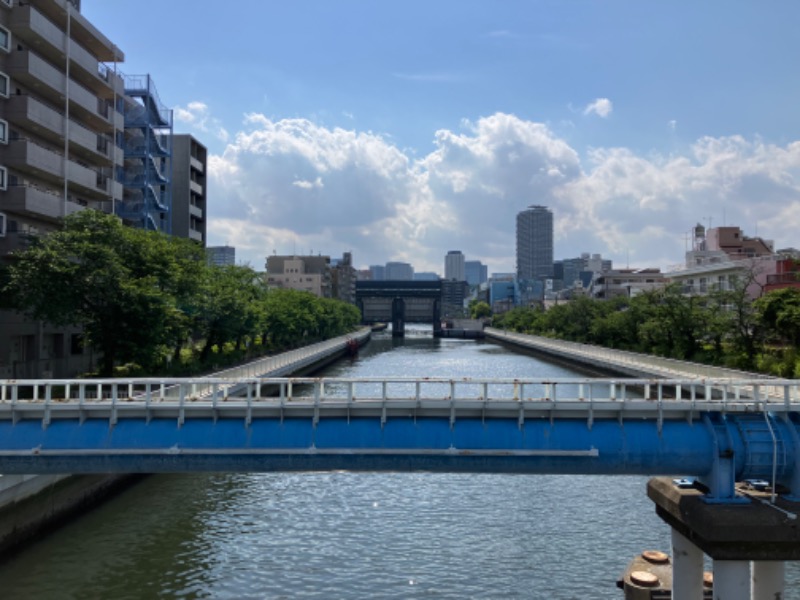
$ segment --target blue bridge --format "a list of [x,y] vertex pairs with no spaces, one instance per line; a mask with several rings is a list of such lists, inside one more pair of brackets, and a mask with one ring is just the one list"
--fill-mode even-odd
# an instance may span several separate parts
[[733,380],[619,380],[609,379],[519,380],[243,378],[203,378],[163,380],[0,381],[0,473],[73,473],[227,471],[313,471],[324,470],[679,475],[697,477],[705,484],[710,499],[724,502],[735,497],[735,481],[759,478],[800,497],[800,385],[797,381]]

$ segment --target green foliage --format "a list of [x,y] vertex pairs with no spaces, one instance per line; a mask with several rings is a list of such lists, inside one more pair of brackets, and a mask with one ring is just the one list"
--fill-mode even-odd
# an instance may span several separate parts
[[[746,277],[734,282],[731,289],[702,296],[684,295],[677,285],[642,293],[632,298],[621,297],[608,300],[599,300],[582,297],[555,306],[544,312],[537,308],[516,308],[493,319],[494,326],[514,331],[554,337],[567,340],[726,366],[739,369],[756,369],[781,377],[800,377],[800,290],[787,289],[769,293],[752,303],[746,289],[753,282]],[[772,341],[772,346],[764,346],[764,339]]]
[[480,319],[485,318],[491,316],[491,308],[487,302],[483,301],[479,301],[475,302],[471,302],[469,306],[470,311],[470,315],[472,319]]
[[14,260],[0,272],[0,295],[7,306],[34,318],[58,325],[74,324],[83,327],[87,343],[102,354],[100,375],[109,376],[117,369],[127,373],[152,374],[167,367],[173,373],[198,371],[201,367],[193,363],[195,342],[200,342],[200,366],[210,361],[245,359],[259,338],[259,351],[278,350],[351,331],[360,321],[360,312],[353,306],[334,300],[317,298],[308,293],[285,290],[267,291],[260,276],[248,266],[209,267],[202,248],[190,241],[123,226],[117,218],[87,209],[66,218],[63,229],[36,240],[28,250],[14,255]]
[[755,301],[755,308],[760,325],[764,328],[765,335],[773,341],[781,343],[786,343],[796,347],[800,344],[800,288],[783,288],[768,293]]

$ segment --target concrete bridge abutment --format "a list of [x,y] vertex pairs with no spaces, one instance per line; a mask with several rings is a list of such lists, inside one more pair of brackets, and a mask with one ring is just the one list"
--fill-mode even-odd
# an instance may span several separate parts
[[779,600],[784,597],[785,581],[784,577],[785,561],[800,561],[800,503],[781,495],[773,496],[771,491],[760,491],[737,486],[738,501],[734,503],[709,503],[705,491],[680,485],[670,478],[660,477],[649,480],[647,488],[648,497],[656,504],[656,514],[672,528],[672,598],[692,600],[704,597],[703,554],[713,560],[713,600]]

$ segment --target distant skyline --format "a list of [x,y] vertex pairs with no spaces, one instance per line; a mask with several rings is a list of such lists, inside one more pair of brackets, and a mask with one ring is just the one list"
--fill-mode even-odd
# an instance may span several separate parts
[[744,0],[662,3],[538,0],[377,3],[365,0],[273,2],[246,0],[224,6],[208,0],[82,0],[82,13],[126,53],[122,73],[153,75],[162,100],[175,110],[176,132],[193,134],[209,148],[208,244],[236,246],[238,258],[261,270],[268,254],[353,252],[356,267],[405,260],[421,271],[440,271],[447,251],[456,247],[494,272],[515,271],[515,214],[534,203],[553,210],[556,259],[598,252],[619,266],[666,268],[681,263],[693,225],[739,225],[746,234],[774,239],[777,247],[800,246],[800,78],[793,75],[800,50],[800,3],[784,0],[765,5]]

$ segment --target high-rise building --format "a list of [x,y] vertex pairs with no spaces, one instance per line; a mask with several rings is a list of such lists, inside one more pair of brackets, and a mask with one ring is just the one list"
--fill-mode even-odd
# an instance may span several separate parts
[[465,272],[465,258],[462,252],[457,250],[453,250],[448,252],[445,258],[445,280],[454,281],[466,281]]
[[534,205],[518,213],[516,223],[516,246],[517,276],[519,280],[531,281],[552,278],[553,274],[553,214],[547,207]]
[[387,262],[385,268],[385,280],[402,281],[409,281],[413,279],[414,269],[409,263],[399,262]]
[[438,281],[441,279],[437,273],[433,272],[415,272],[413,275],[413,281]]
[[476,286],[488,282],[488,267],[480,262],[482,261],[465,261],[465,276],[467,283],[471,286]]
[[355,304],[355,292],[357,276],[357,270],[353,267],[352,252],[344,252],[342,258],[331,262],[331,271],[332,297],[339,300],[353,304]]
[[207,168],[207,148],[191,135],[174,135],[172,146],[172,235],[192,239],[204,245],[206,241],[206,221],[207,199],[206,174]]
[[[123,52],[81,14],[79,0],[27,0],[23,2],[1,0],[0,5],[0,260],[28,245],[31,234],[45,234],[57,228],[61,218],[89,207],[111,213],[123,197],[123,188],[114,175],[123,165],[123,151],[119,146],[125,122],[119,108],[125,85],[113,65],[124,60]],[[15,313],[0,312],[0,377],[67,377],[86,369],[92,355],[83,348],[81,332],[74,328],[58,328],[24,319]]]
[[371,281],[380,281],[385,280],[385,275],[386,267],[383,265],[370,265],[369,269],[371,273]]
[[235,247],[227,246],[212,246],[206,248],[206,253],[209,264],[216,266],[235,265]]

